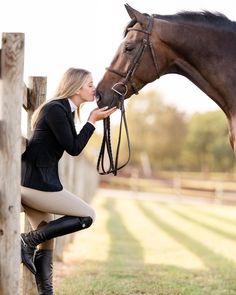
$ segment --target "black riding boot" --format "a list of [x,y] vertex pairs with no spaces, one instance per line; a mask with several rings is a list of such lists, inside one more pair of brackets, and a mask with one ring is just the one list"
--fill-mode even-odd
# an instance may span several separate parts
[[34,263],[34,255],[36,246],[48,240],[71,233],[87,228],[92,224],[92,217],[82,217],[66,216],[62,217],[52,221],[41,227],[36,230],[26,233],[21,234],[21,248],[22,262],[27,266],[30,271],[34,274],[36,273],[36,269]]
[[35,276],[38,292],[39,295],[53,295],[53,250],[52,250],[41,249],[36,252],[35,259],[36,274]]

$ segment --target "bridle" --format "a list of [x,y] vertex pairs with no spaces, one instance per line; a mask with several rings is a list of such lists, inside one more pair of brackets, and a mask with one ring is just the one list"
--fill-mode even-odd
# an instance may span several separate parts
[[[141,61],[146,48],[150,48],[152,58],[155,69],[157,74],[157,78],[161,77],[160,76],[159,72],[160,73],[154,49],[149,37],[150,37],[152,31],[154,19],[152,16],[149,16],[149,22],[146,30],[134,28],[128,28],[128,31],[136,31],[141,32],[144,34],[144,38],[143,38],[137,53],[134,58],[133,62],[130,66],[126,73],[124,73],[118,70],[113,69],[109,67],[105,68],[109,71],[116,74],[125,79],[122,79],[117,83],[113,85],[112,90],[119,94],[120,96],[124,96],[127,94],[128,88],[128,84],[129,82],[131,86],[134,91],[135,94],[138,94],[138,90],[132,78],[135,72],[140,64]],[[125,89],[124,93],[120,93],[115,87],[119,85],[123,85]]]
[[[144,37],[135,57],[129,68],[126,73],[108,67],[107,70],[121,77],[121,80],[113,85],[111,89],[117,94],[119,95],[119,107],[121,111],[121,116],[119,132],[115,160],[114,162],[111,144],[110,127],[110,119],[109,117],[103,120],[103,127],[104,131],[103,138],[100,151],[98,158],[97,165],[97,169],[98,173],[102,175],[106,175],[112,173],[117,176],[117,171],[127,165],[130,159],[131,153],[131,149],[128,128],[125,114],[125,110],[124,103],[125,97],[128,91],[128,84],[130,84],[135,94],[138,94],[138,90],[132,78],[135,72],[140,64],[146,48],[149,47],[151,52],[152,59],[157,73],[157,78],[160,78],[159,72],[159,68],[157,63],[157,59],[152,45],[149,38],[151,34],[154,20],[152,16],[149,16],[149,21],[146,30],[134,28],[128,28],[128,31],[136,31],[144,33]],[[120,166],[118,166],[119,151],[121,142],[122,129],[122,125],[123,121],[125,127],[128,149],[128,158],[125,163]],[[106,151],[109,161],[109,167],[107,170],[105,167],[105,157]],[[124,91],[119,90],[117,89],[118,85],[120,87],[124,87]],[[114,96],[112,102],[111,100],[111,105],[113,105]],[[101,171],[99,170],[101,165]]]

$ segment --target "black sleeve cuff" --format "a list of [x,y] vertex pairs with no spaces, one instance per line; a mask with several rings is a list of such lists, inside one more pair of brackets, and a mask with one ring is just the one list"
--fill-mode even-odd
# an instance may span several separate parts
[[95,127],[92,123],[88,122],[83,126],[85,127],[89,129],[89,130],[93,132],[95,129]]

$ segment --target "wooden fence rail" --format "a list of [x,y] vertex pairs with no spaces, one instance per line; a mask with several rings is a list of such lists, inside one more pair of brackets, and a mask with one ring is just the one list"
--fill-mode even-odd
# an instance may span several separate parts
[[145,191],[149,192],[175,195],[179,197],[184,196],[203,198],[207,199],[213,203],[232,204],[236,205],[236,185],[235,181],[218,180],[196,179],[188,177],[178,176],[177,177],[169,173],[168,177],[158,177],[154,179],[143,178],[133,177],[107,177],[102,180],[101,186],[106,187],[118,189],[124,189],[145,192]]

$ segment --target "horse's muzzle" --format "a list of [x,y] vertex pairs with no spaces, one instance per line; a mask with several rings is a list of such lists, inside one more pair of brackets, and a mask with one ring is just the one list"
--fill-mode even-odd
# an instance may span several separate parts
[[102,100],[102,96],[98,90],[96,90],[96,95],[95,93],[96,99],[96,101],[99,108],[102,108],[104,105]]
[[97,90],[96,91],[96,101],[99,108],[101,108],[107,106],[110,108],[115,107],[119,107],[120,102],[119,101],[120,95],[114,92],[111,92],[109,97],[109,99],[107,95],[106,98],[103,93]]

